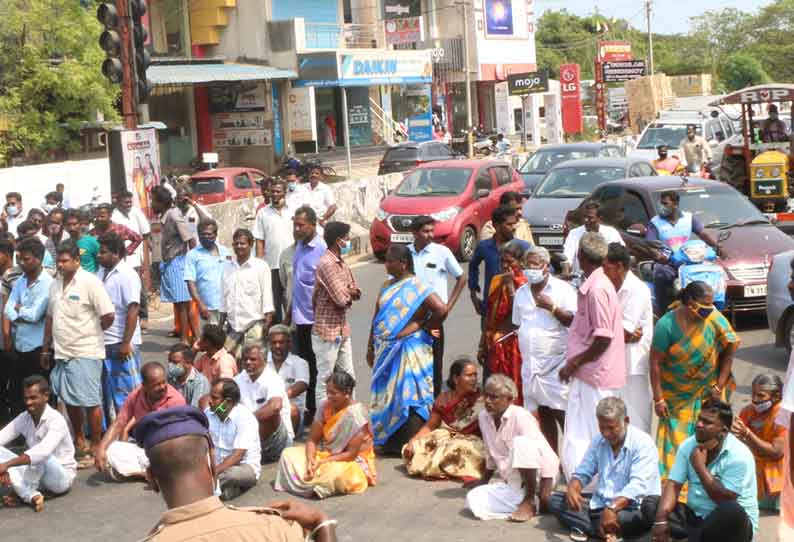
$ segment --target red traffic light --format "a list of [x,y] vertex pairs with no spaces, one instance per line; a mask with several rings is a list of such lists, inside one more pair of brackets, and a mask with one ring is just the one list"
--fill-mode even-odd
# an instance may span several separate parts
[[107,3],[101,3],[97,10],[97,19],[107,28],[113,28],[117,26],[118,22],[118,13],[115,5]]

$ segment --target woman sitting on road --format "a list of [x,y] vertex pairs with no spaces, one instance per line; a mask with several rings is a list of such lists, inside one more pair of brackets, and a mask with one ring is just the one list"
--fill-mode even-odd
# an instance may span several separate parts
[[763,374],[755,377],[752,383],[752,404],[745,407],[733,421],[732,433],[749,447],[755,458],[759,508],[780,511],[780,496],[784,482],[784,449],[788,441],[788,432],[785,426],[776,422],[781,402],[783,385],[781,379],[775,375]]
[[274,486],[277,491],[286,491],[304,497],[316,496],[321,499],[337,494],[349,494],[362,493],[371,485],[375,485],[377,477],[368,409],[364,405],[351,399],[356,382],[352,376],[341,370],[335,370],[326,382],[327,388],[327,399],[320,407],[312,424],[309,437],[305,446],[296,446],[285,449],[282,453]]
[[478,366],[473,360],[463,357],[454,361],[451,367],[448,382],[449,391],[443,392],[434,403],[429,420],[403,448],[403,455],[408,473],[413,476],[420,476],[427,479],[459,478],[468,481],[481,478],[484,470],[486,451],[480,436],[478,417],[484,406],[482,397],[478,389]]

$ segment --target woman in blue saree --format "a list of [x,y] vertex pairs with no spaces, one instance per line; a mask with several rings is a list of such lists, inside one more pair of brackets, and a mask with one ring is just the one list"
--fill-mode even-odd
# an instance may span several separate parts
[[385,266],[391,278],[382,286],[376,305],[367,354],[367,362],[373,369],[371,388],[371,419],[375,445],[380,447],[381,454],[400,455],[403,445],[428,421],[434,399],[432,339],[428,329],[436,329],[446,315],[446,306],[428,285],[422,283],[414,276],[412,255],[406,245],[392,245],[387,252]]

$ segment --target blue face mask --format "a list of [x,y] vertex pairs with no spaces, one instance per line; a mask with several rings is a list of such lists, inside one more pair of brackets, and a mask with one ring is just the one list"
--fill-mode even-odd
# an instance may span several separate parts
[[169,363],[168,366],[168,380],[172,381],[180,378],[184,375],[186,371],[184,367],[180,365]]
[[294,191],[296,188],[297,184],[293,182],[289,182],[287,188],[289,192],[294,192]]
[[523,274],[530,284],[537,284],[543,281],[544,277],[544,271],[541,269],[524,269]]
[[19,211],[18,207],[14,205],[7,205],[6,207],[6,211],[8,215],[8,216],[13,217],[17,216],[19,212]]
[[340,247],[340,251],[341,255],[345,255],[349,253],[351,249],[351,243],[348,241],[344,241],[345,244]]
[[663,206],[659,208],[659,216],[664,218],[669,217],[673,214],[673,210],[671,207]]

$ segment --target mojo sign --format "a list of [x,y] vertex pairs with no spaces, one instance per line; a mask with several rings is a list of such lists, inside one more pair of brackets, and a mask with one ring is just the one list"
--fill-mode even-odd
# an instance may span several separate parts
[[523,96],[534,93],[541,93],[548,92],[549,88],[548,77],[548,73],[538,73],[534,72],[532,73],[512,74],[507,77],[509,95],[514,96]]

